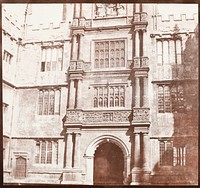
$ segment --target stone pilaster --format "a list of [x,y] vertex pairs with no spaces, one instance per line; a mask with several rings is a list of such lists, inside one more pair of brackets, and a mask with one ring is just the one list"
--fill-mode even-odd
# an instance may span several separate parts
[[75,147],[74,158],[74,167],[76,168],[80,168],[80,140],[81,134],[80,133],[76,133],[75,136],[75,145],[74,149]]
[[70,80],[70,88],[69,93],[70,91],[69,96],[69,108],[72,109],[74,108],[75,102],[75,86],[74,88],[75,81],[74,80]]
[[74,34],[72,38],[72,60],[77,60],[77,35]]
[[67,151],[66,156],[66,166],[65,164],[66,168],[72,168],[72,152],[73,148],[72,135],[71,133],[67,133],[66,138],[66,144],[65,142],[66,146],[66,153]]
[[135,57],[140,57],[140,39],[139,30],[136,30],[135,33]]
[[148,78],[147,77],[143,77],[143,107],[148,107]]
[[135,79],[135,107],[140,107],[140,79],[141,78],[137,77]]
[[80,109],[82,108],[82,80],[78,80],[78,86],[77,99],[77,108]]

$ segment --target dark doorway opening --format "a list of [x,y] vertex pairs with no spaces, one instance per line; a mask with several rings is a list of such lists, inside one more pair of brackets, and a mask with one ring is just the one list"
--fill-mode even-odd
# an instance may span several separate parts
[[116,145],[112,143],[108,143],[108,142],[100,145],[97,149],[94,156],[94,183],[95,185],[104,184],[123,184],[123,180],[124,162],[124,156],[122,150]]

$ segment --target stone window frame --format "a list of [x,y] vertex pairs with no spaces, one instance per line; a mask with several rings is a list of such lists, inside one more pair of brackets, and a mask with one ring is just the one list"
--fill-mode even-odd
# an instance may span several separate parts
[[[47,72],[58,71],[62,71],[63,67],[63,63],[64,45],[51,45],[47,46],[41,46],[41,61],[40,72]],[[56,57],[53,57],[53,53],[54,55]],[[48,60],[49,58],[49,62]]]
[[[182,38],[180,37],[168,37],[164,38],[156,38],[156,49],[157,65],[166,65],[181,64],[183,63],[182,56],[183,58],[182,49]],[[165,62],[164,58],[164,52],[166,53],[167,52],[167,54],[165,54],[166,55],[168,56],[168,62]],[[167,50],[166,49],[164,50],[164,44],[167,44]],[[170,56],[171,53],[173,53],[173,56]],[[159,48],[158,45],[161,44],[161,45]],[[159,60],[159,56],[160,58],[162,60]],[[179,42],[181,43],[178,43]]]
[[160,83],[161,84],[157,84],[157,105],[158,113],[172,113],[177,112],[184,113],[185,109],[184,100],[184,90],[183,85],[179,83],[177,85],[176,83],[172,84]]
[[38,91],[38,115],[44,116],[47,115],[60,115],[61,99],[61,88],[39,88]]
[[[119,108],[125,108],[125,89],[126,85],[124,84],[101,84],[99,85],[93,85],[93,108],[98,109]],[[98,90],[102,88],[102,95]],[[109,92],[113,89],[113,94]],[[107,90],[106,95],[105,94],[104,90]],[[118,87],[118,92],[117,92],[116,88],[117,89]],[[102,99],[100,102],[98,101],[101,99]],[[123,89],[123,93],[122,91],[121,89]],[[96,91],[98,92],[95,92]]]
[[35,142],[35,151],[34,160],[34,164],[39,165],[58,165],[58,157],[59,143],[58,139],[36,139]]
[[[126,48],[127,50],[128,45],[127,42],[127,38],[125,37],[121,37],[123,38],[112,38],[100,39],[96,39],[92,41],[92,50],[93,58],[92,56],[93,62],[93,69],[96,70],[111,70],[126,69],[127,62],[127,58],[128,54]],[[120,66],[116,66],[111,67],[110,64],[110,53],[111,55],[110,48],[110,43],[112,42],[116,42],[118,41],[124,41],[124,61],[124,65]],[[95,55],[96,51],[99,51],[95,49],[95,44],[97,43],[109,43],[108,62],[108,67],[105,67],[105,59],[108,59],[105,56],[105,46],[104,49],[104,56],[103,54],[104,62],[104,67],[100,67],[100,62],[99,63],[99,67],[95,67]],[[123,58],[122,56],[121,58],[121,51],[119,50],[120,57],[118,57],[120,58],[118,59]],[[116,65],[116,63],[114,59],[114,64]],[[119,61],[119,64],[121,64],[121,61]],[[119,48],[121,49],[120,46]],[[116,57],[113,58],[115,59]],[[98,50],[100,51],[100,49]],[[98,53],[100,54],[100,52]],[[100,58],[98,59],[100,60]],[[114,52],[115,54],[115,51]]]
[[185,144],[181,144],[177,145],[174,144],[173,140],[170,140],[170,138],[160,138],[159,141],[159,158],[160,156],[159,165],[162,166],[174,166],[172,167],[179,166],[186,166],[186,148]]

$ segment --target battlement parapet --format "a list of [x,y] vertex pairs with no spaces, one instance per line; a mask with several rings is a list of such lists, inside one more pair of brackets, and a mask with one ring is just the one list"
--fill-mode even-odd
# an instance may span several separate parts
[[13,16],[6,11],[7,10],[3,8],[2,11],[2,29],[3,29],[5,33],[7,33],[12,36],[12,37],[18,39],[16,38],[21,38],[21,34],[23,27]]
[[161,15],[156,15],[157,19],[157,21],[158,23],[163,22],[176,22],[177,20],[177,22],[181,21],[179,22],[186,21],[193,21],[191,20],[196,21],[198,21],[198,13],[195,13],[191,16],[193,17],[187,18],[189,17],[185,14],[181,14],[180,13],[179,18],[177,16],[170,14],[167,19],[165,18]]
[[185,31],[190,32],[188,31],[193,31],[196,26],[197,26],[198,22],[198,15],[199,14],[195,13],[191,16],[193,17],[188,18],[186,14],[182,14],[178,17],[174,15],[169,15],[167,16],[169,17],[164,19],[162,15],[154,15],[156,21],[157,29],[160,32],[164,32],[179,31]]

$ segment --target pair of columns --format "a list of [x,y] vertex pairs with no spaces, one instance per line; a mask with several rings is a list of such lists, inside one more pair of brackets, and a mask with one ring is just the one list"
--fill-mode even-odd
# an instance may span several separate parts
[[145,45],[147,41],[147,32],[144,28],[143,30],[135,30],[135,57],[138,57],[147,56],[147,45]]
[[81,60],[83,59],[81,51],[82,47],[82,43],[83,39],[82,41],[83,34],[81,33],[77,34],[73,34],[72,41],[72,55],[71,59],[74,60]]
[[65,144],[66,150],[66,160],[65,160],[66,162],[65,167],[68,168],[80,168],[80,138],[81,134],[79,133],[67,133],[66,136],[66,140]]
[[135,77],[135,107],[148,107],[148,78],[146,77]]
[[140,132],[136,133],[134,133],[135,142],[134,143],[134,165],[133,170],[147,170],[149,169],[148,160],[149,156],[148,151],[149,146],[148,148],[149,139],[148,134],[147,132],[141,133],[143,132],[138,133]]
[[69,98],[68,105],[69,103],[68,108],[72,109],[77,108],[77,109],[81,109],[82,105],[81,103],[82,93],[82,81],[81,79],[77,80],[75,80],[71,79],[70,82]]

